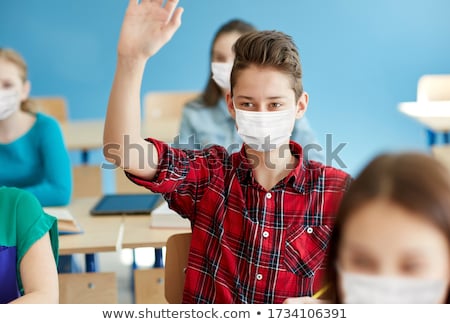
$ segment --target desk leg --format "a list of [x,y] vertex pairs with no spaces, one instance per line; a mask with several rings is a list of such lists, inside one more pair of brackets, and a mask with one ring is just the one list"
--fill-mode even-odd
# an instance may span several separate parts
[[160,268],[164,267],[163,261],[163,257],[162,248],[155,248],[155,259],[154,268]]
[[89,158],[89,154],[88,150],[83,149],[81,152],[81,163],[84,164],[88,164]]
[[86,272],[96,272],[98,271],[97,267],[98,269],[97,263],[98,265],[97,259],[97,255],[95,254],[86,254],[85,257],[86,268]]
[[431,147],[436,144],[436,133],[431,130],[427,129],[427,134],[428,146]]

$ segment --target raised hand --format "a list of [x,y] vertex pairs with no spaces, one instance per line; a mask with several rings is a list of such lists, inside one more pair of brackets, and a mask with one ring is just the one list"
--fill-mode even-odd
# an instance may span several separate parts
[[181,16],[184,8],[178,7],[177,9],[178,0],[168,0],[163,7],[163,0],[141,0],[139,4],[136,0],[130,0],[126,11],[121,30],[118,48],[118,56],[135,59],[147,59],[153,55],[166,43],[170,40],[181,24]]

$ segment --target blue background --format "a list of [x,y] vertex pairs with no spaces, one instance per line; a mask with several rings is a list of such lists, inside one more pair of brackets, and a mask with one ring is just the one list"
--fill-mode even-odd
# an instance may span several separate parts
[[[346,165],[346,172],[354,174],[376,154],[382,152],[414,149],[427,150],[424,128],[417,122],[401,114],[396,107],[400,101],[415,101],[418,78],[423,74],[438,73],[450,73],[450,1],[445,0],[228,0],[181,0],[179,4],[185,8],[182,25],[172,40],[148,63],[143,83],[142,94],[151,90],[201,90],[205,84],[208,71],[209,49],[212,38],[219,25],[232,18],[241,18],[253,23],[258,29],[277,29],[292,35],[300,51],[304,72],[304,84],[311,97],[307,114],[320,142],[326,145],[326,134],[332,134],[333,149],[341,143],[347,143],[339,155]],[[0,46],[14,48],[24,56],[29,65],[29,76],[32,83],[32,95],[64,95],[69,103],[70,119],[104,118],[116,61],[116,47],[122,19],[128,0],[79,0],[75,1],[47,0],[28,0],[14,1],[0,0]]]

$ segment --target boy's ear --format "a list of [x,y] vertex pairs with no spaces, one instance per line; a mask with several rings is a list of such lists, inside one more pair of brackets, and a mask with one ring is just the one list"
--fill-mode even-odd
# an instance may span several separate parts
[[230,114],[235,121],[235,110],[233,104],[232,98],[231,96],[231,92],[229,91],[227,91],[226,97],[227,107]]
[[302,118],[305,113],[306,112],[309,98],[309,96],[307,92],[303,92],[299,99],[297,103],[296,109],[296,119],[298,119]]

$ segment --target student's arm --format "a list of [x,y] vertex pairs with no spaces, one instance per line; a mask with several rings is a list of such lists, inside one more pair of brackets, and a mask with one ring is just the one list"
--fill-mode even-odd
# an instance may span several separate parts
[[11,303],[37,304],[40,303],[46,304],[59,303],[59,298],[58,277],[56,267],[48,232],[40,239],[35,242],[24,255],[20,264],[20,273],[24,290],[24,295],[13,301]]
[[158,158],[154,145],[146,141],[141,135],[140,98],[141,84],[145,66],[148,59],[159,51],[162,46],[169,41],[181,23],[182,8],[176,8],[178,0],[170,0],[162,7],[163,0],[155,0],[151,1],[143,0],[139,5],[136,0],[130,0],[123,22],[118,47],[118,57],[116,71],[109,100],[104,131],[104,155],[107,160],[135,175],[147,179],[152,179],[156,173],[158,162]]
[[43,162],[43,168],[35,172],[43,172],[43,178],[41,182],[32,186],[23,188],[33,193],[38,199],[42,206],[58,206],[67,205],[70,200],[72,188],[72,182],[71,165],[68,153],[66,149],[61,131],[56,121],[52,119],[44,119],[39,127],[40,135],[40,148],[39,155]]

